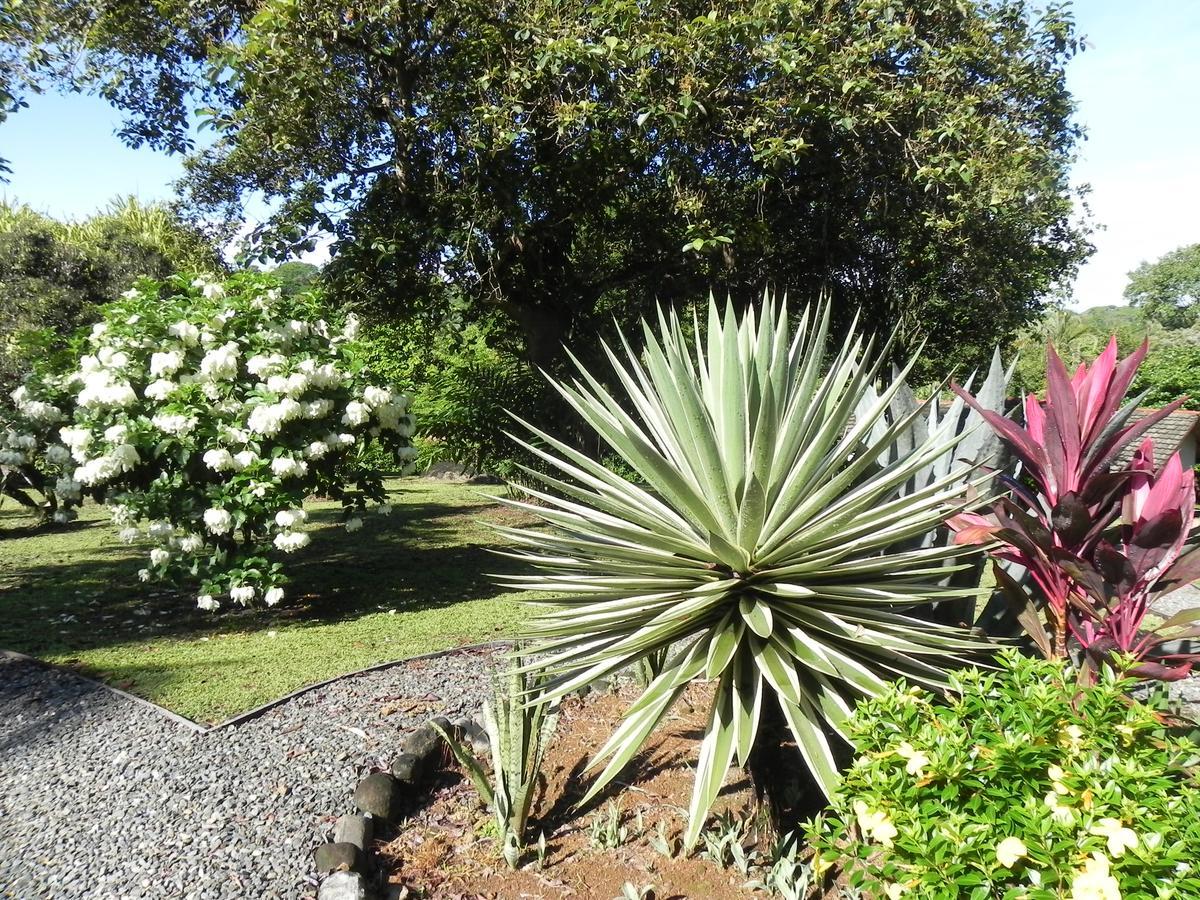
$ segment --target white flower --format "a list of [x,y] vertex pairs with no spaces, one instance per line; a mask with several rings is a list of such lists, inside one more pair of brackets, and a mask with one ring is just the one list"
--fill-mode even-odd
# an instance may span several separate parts
[[266,373],[283,366],[286,362],[286,358],[279,354],[271,354],[269,355],[257,354],[247,361],[246,367],[250,374],[259,377]]
[[171,522],[164,520],[154,520],[148,527],[148,534],[153,539],[162,542],[168,541],[174,536],[175,528]]
[[76,514],[73,510],[60,508],[55,511],[52,517],[54,522],[58,524],[65,524],[75,518]]
[[221,472],[235,469],[237,465],[234,458],[226,448],[215,448],[209,450],[204,453],[202,459],[206,466],[216,472]]
[[82,461],[76,454],[86,449],[91,443],[94,436],[92,432],[86,428],[64,427],[59,430],[59,436],[63,443],[71,450],[77,461]]
[[203,520],[209,532],[215,535],[221,535],[229,533],[233,527],[232,516],[227,510],[220,508],[212,508],[205,511],[203,515]]
[[151,572],[147,569],[143,568],[138,571],[138,577],[141,582],[148,582],[151,578]]
[[[91,331],[91,338],[93,342],[99,340],[107,332],[108,328],[107,323],[101,322],[93,325]],[[136,291],[130,290],[121,295],[130,300],[129,294],[137,295]]]
[[418,452],[416,448],[412,446],[407,446],[400,448],[397,454],[400,461],[409,462],[414,460],[417,458]]
[[1123,826],[1122,822],[1114,818],[1107,817],[1101,819],[1089,829],[1090,834],[1107,837],[1107,847],[1110,854],[1115,857],[1121,856],[1126,849],[1137,848],[1138,840],[1136,833],[1130,828]]
[[146,398],[154,400],[161,401],[166,399],[173,393],[177,386],[174,382],[164,379],[158,379],[147,386],[144,391]]
[[88,460],[74,471],[73,479],[85,485],[94,485],[106,482],[134,468],[140,461],[136,448],[128,444],[122,444],[106,455]]
[[356,315],[352,314],[347,317],[342,333],[342,337],[348,341],[353,341],[358,337],[361,327],[359,319]]
[[66,464],[70,461],[71,457],[70,450],[61,444],[52,444],[46,448],[45,455],[46,461],[52,465],[60,467]]
[[1005,838],[997,844],[995,852],[998,860],[1003,867],[1011,868],[1021,859],[1027,856],[1028,851],[1026,846],[1020,838],[1010,836]]
[[151,422],[154,426],[164,433],[178,435],[185,435],[191,432],[198,424],[196,418],[180,414],[159,414],[152,417]]
[[284,597],[284,591],[278,587],[273,587],[266,591],[264,595],[264,601],[267,606],[273,606],[278,604]]
[[324,441],[314,441],[307,445],[304,451],[304,455],[307,459],[316,460],[323,458],[328,452],[330,448]]
[[363,401],[372,408],[376,408],[392,402],[392,392],[388,389],[370,385],[363,392]]
[[341,423],[352,426],[350,427],[361,425],[367,422],[370,416],[370,411],[366,405],[358,401],[352,401],[346,405],[345,412],[341,419]]
[[893,882],[886,885],[884,893],[888,900],[897,900],[907,892],[907,888],[899,883]]
[[376,512],[381,515],[390,515],[393,511],[393,505],[386,503],[381,503],[376,508]]
[[1076,874],[1072,882],[1070,900],[1122,900],[1118,881],[1110,875],[1110,862],[1103,854],[1093,853],[1091,858],[1085,863],[1083,870]]
[[200,332],[198,327],[185,320],[182,320],[169,326],[168,333],[172,336],[178,338],[181,342],[187,346],[192,346],[196,345],[199,339]]
[[288,378],[282,375],[270,375],[266,381],[267,389],[274,393],[285,393],[287,389]]
[[124,443],[128,435],[128,429],[126,425],[122,424],[116,424],[106,429],[104,433],[104,439],[111,443],[117,444]]
[[197,597],[197,604],[198,608],[208,611],[213,611],[219,608],[219,603],[211,594],[202,594]]
[[119,537],[121,541],[127,544],[133,543],[139,539],[141,534],[140,530],[136,527],[130,527],[123,528],[119,533]]
[[129,363],[129,359],[127,354],[121,351],[116,350],[110,346],[104,346],[99,349],[97,353],[97,358],[101,364],[112,369],[123,369],[127,367]]
[[247,428],[254,433],[273,438],[280,430],[283,424],[283,419],[277,407],[272,404],[265,404],[254,407],[249,414],[247,421]]
[[182,551],[186,553],[197,553],[204,545],[203,536],[196,534],[189,534],[180,539],[179,546]]
[[302,413],[303,417],[307,419],[317,419],[322,418],[332,411],[334,404],[332,400],[328,398],[324,398],[317,400],[308,402],[303,404]]
[[149,368],[150,376],[155,377],[173,374],[183,365],[183,352],[176,350],[162,352],[156,352],[152,354]]
[[274,546],[280,550],[289,553],[300,549],[308,545],[310,541],[309,536],[303,532],[282,532],[275,537],[274,542]]
[[238,470],[244,469],[258,462],[260,457],[254,451],[247,449],[234,454],[233,459]]
[[347,532],[352,533],[361,529],[363,525],[363,520],[359,517],[352,517],[346,521],[344,527]]
[[293,373],[285,379],[284,391],[290,396],[295,397],[304,393],[310,386],[310,378],[302,373]]
[[307,513],[302,509],[295,509],[291,510],[281,510],[277,512],[274,518],[275,524],[282,529],[290,529],[297,525],[306,521],[307,517]]
[[155,566],[160,566],[164,565],[170,560],[171,556],[169,551],[159,548],[153,548],[150,553],[151,564]]
[[231,588],[229,592],[232,600],[244,606],[251,602],[254,598],[256,592],[254,586],[240,585]]
[[212,380],[228,380],[237,377],[240,351],[236,343],[231,341],[219,347],[208,351],[201,361],[200,370],[201,375]]
[[19,451],[5,449],[0,451],[0,465],[13,466],[23,466],[26,462],[25,454]]
[[108,407],[121,408],[136,403],[137,397],[128,381],[117,381],[109,371],[98,371],[86,375],[83,389],[77,397],[77,403],[84,408]]
[[898,831],[885,813],[878,811],[870,811],[863,801],[859,800],[853,803],[858,825],[866,838],[878,841],[882,846],[890,847]]
[[307,473],[308,465],[306,461],[294,459],[288,456],[282,456],[272,459],[271,464],[272,473],[281,478],[301,477]]

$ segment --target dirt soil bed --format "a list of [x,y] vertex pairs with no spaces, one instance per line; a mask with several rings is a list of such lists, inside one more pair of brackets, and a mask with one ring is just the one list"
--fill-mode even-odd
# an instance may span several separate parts
[[[428,804],[405,823],[396,839],[379,847],[381,857],[391,870],[390,883],[407,888],[411,896],[468,900],[479,898],[572,898],[606,900],[620,897],[626,883],[642,888],[652,884],[655,898],[743,898],[766,895],[743,886],[747,877],[695,854],[685,858],[677,853],[693,785],[694,765],[706,723],[709,690],[697,685],[660,726],[622,776],[584,809],[575,809],[595,774],[582,772],[592,756],[614,730],[635,693],[597,694],[565,701],[542,769],[544,778],[535,799],[529,835],[545,834],[546,852],[540,866],[536,847],[529,847],[521,870],[509,871],[500,858],[491,814],[482,806],[469,780],[450,772],[438,777]],[[713,811],[718,816],[726,812],[740,820],[766,821],[749,777],[735,767]],[[625,836],[618,847],[604,850],[593,845],[592,822],[607,820],[613,810],[616,803]],[[666,856],[652,845],[660,839],[660,826],[672,844],[674,857]],[[769,830],[764,823],[759,840],[765,853]]]

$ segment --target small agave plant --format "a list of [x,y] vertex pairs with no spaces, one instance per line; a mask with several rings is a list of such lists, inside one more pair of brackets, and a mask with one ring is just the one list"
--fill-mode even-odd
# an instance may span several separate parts
[[579,363],[579,378],[556,389],[643,484],[627,481],[553,436],[526,424],[536,441],[519,441],[547,464],[547,473],[529,472],[547,489],[525,488],[538,504],[513,501],[554,527],[547,530],[504,529],[539,573],[506,579],[515,588],[560,594],[527,628],[548,680],[542,699],[554,699],[657,653],[670,655],[590,765],[605,765],[584,802],[597,794],[626,765],[693,680],[715,681],[706,735],[701,744],[685,842],[693,847],[731,763],[747,764],[767,701],[777,703],[806,763],[826,794],[839,783],[835,743],[860,696],[877,694],[898,677],[944,687],[947,671],[990,647],[966,630],[921,621],[914,613],[927,604],[972,595],[975,590],[938,585],[972,549],[918,540],[964,508],[975,466],[959,461],[912,490],[905,487],[966,436],[937,427],[897,453],[895,443],[926,410],[922,405],[906,416],[886,417],[911,363],[870,403],[865,403],[887,353],[853,332],[838,346],[829,340],[829,306],[806,308],[793,335],[785,305],[766,298],[760,315],[710,308],[706,338],[695,320],[692,342],[674,314],[660,313],[658,334],[644,322],[645,350],[639,355],[622,334],[623,356],[605,346],[620,392],[612,393]]
[[492,809],[499,832],[502,856],[510,868],[516,869],[526,845],[525,834],[542,760],[557,721],[557,704],[541,702],[525,703],[530,694],[536,695],[540,687],[540,679],[523,670],[522,657],[517,654],[507,674],[493,678],[493,697],[484,703],[483,716],[490,749],[491,779],[467,741],[444,729],[435,721],[430,722],[472,780],[482,800]]

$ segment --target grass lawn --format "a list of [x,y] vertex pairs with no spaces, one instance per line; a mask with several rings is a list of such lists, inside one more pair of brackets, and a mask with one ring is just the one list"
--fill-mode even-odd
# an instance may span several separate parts
[[503,545],[488,523],[532,524],[533,518],[492,503],[475,488],[414,479],[398,479],[389,484],[395,511],[389,516],[371,515],[362,530],[349,535],[336,523],[337,509],[332,503],[309,503],[312,544],[290,558],[292,579],[285,602],[273,609],[225,607],[213,614],[195,609],[194,589],[139,583],[136,572],[144,565],[149,546],[122,546],[102,509],[90,504],[71,526],[33,531],[31,518],[9,500],[0,509],[0,646],[78,668],[203,723],[217,721],[312,683],[374,664],[468,643],[509,636],[525,611],[516,594],[494,587],[488,573],[512,571],[515,563],[488,550]]

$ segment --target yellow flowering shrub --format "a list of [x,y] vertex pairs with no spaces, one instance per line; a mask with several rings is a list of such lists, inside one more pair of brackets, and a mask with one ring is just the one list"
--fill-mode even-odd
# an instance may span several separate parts
[[904,684],[858,706],[851,728],[859,756],[847,772],[828,813],[810,824],[808,837],[830,878],[840,872],[867,897],[1111,900],[1138,898],[1200,898],[1200,748],[1155,707],[1128,698],[1130,683],[1108,675],[1081,693],[1074,673],[1053,661],[1027,659],[1013,652],[1002,655],[1000,671],[966,670],[955,677],[954,689],[945,700]]

